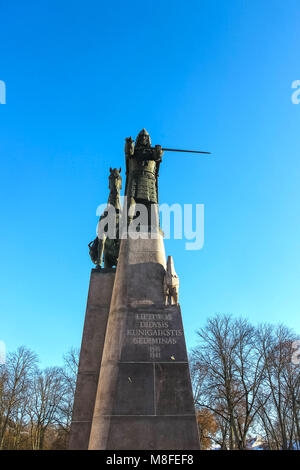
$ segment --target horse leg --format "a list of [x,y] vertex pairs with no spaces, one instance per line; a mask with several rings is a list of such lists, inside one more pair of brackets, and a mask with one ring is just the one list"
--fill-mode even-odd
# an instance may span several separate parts
[[104,252],[104,268],[112,268],[112,263],[110,257],[106,254]]
[[134,218],[135,212],[136,203],[134,198],[132,197],[131,197],[129,202],[128,213],[127,226],[128,228]]
[[102,239],[99,239],[98,248],[97,266],[98,268],[98,265],[101,270],[102,259],[104,250],[105,241],[106,237],[104,235]]

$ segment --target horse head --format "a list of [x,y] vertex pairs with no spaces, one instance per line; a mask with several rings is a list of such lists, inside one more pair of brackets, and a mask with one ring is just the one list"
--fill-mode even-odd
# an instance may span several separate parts
[[121,168],[119,168],[119,170],[115,168],[113,170],[110,166],[109,184],[109,188],[111,192],[115,193],[119,193],[122,187],[122,178],[120,174],[121,172]]

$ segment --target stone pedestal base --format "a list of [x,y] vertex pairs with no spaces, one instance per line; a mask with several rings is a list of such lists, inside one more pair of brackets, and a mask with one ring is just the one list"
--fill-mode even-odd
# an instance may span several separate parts
[[82,341],[77,381],[70,434],[69,449],[75,450],[82,449],[88,449],[88,445],[95,402],[99,375],[108,317],[115,275],[115,269],[105,269],[99,270],[93,269],[91,273],[85,320]]
[[117,375],[112,396],[111,409],[107,415],[101,415],[96,412],[101,409],[96,404],[90,443],[90,448],[99,448],[99,432],[107,432],[105,448],[109,450],[145,449],[156,450],[190,450],[199,449],[198,435],[188,363],[181,318],[180,307],[175,305],[163,308],[153,307],[132,309],[128,312],[123,346],[120,359],[117,365]]
[[116,276],[111,303],[92,424],[89,445],[89,449],[114,450],[199,450],[199,441],[181,314],[179,305],[166,306],[163,285],[165,270],[165,258],[163,241],[161,237],[154,239],[122,240]]

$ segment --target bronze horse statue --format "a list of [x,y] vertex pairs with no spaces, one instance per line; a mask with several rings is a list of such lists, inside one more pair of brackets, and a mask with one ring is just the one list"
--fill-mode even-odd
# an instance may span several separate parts
[[[111,268],[117,265],[120,245],[119,230],[119,225],[121,214],[120,191],[122,187],[121,167],[119,170],[110,168],[109,183],[109,189],[110,191],[106,210],[102,214],[99,219],[98,228],[98,235],[93,241],[88,244],[89,248],[89,252],[92,262],[96,265],[99,270],[102,266],[102,260],[103,258],[104,268]],[[106,230],[107,224],[103,226],[104,225],[100,223],[108,216],[109,206],[114,208],[115,220],[114,219],[115,227],[115,237],[111,238],[107,235]]]

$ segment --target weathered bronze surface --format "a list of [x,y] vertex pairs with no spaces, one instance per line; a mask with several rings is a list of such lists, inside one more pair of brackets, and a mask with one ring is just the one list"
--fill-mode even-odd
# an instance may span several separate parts
[[[144,204],[149,210],[152,204],[159,204],[158,195],[158,178],[160,165],[164,151],[182,152],[189,153],[211,154],[210,152],[164,148],[159,145],[155,145],[155,147],[151,147],[151,141],[149,133],[143,128],[136,138],[135,146],[133,139],[129,137],[125,139],[126,181],[125,196],[127,196],[128,212],[133,212],[129,209],[136,204]],[[133,218],[129,216],[129,224]],[[150,217],[148,222],[151,224]]]
[[130,205],[132,202],[139,203],[158,203],[157,179],[159,171],[159,167],[162,160],[163,151],[159,145],[152,148],[150,136],[146,130],[144,128],[138,135],[134,146],[133,141],[130,137],[126,139],[125,149],[126,169],[126,173],[127,179],[126,183],[125,194],[128,199]]
[[[112,206],[115,208],[116,220],[116,238],[111,238],[105,234],[105,226],[102,228],[101,232],[93,241],[89,243],[89,253],[92,261],[100,270],[102,266],[102,257],[104,264],[104,268],[112,268],[113,266],[117,266],[120,244],[119,229],[121,213],[120,192],[122,187],[121,168],[119,170],[110,168],[109,185],[110,192],[107,204]],[[105,210],[101,216],[100,215],[99,223],[108,216],[108,210]]]

